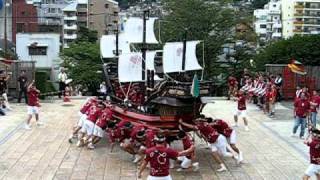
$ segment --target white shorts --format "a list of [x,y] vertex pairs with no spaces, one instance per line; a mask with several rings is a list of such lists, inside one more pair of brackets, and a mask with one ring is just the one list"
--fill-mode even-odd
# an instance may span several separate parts
[[225,156],[226,156],[227,153],[228,155],[227,150],[227,142],[228,144],[226,137],[220,134],[215,143],[210,144],[212,152],[217,152],[222,155]]
[[236,116],[240,116],[244,118],[246,118],[246,110],[239,110],[237,108],[234,114]]
[[93,135],[99,137],[101,137],[101,139],[104,135],[105,131],[100,127],[96,125],[94,127]]
[[39,114],[39,107],[35,106],[29,106],[28,105],[27,110],[28,115]]
[[84,133],[85,133],[89,136],[93,134],[95,124],[91,121],[87,120],[86,119],[81,129],[81,132]]
[[192,164],[192,160],[188,158],[185,156],[181,156],[177,158],[180,158],[178,159],[182,161],[181,166],[180,164],[181,168],[185,169],[189,168]]
[[305,172],[305,174],[311,177],[315,175],[316,174],[320,174],[320,165],[312,164],[311,163]]
[[237,139],[235,130],[232,130],[232,132],[229,138],[228,139],[228,140],[230,144],[234,144],[235,146]]
[[78,114],[79,118],[80,117],[83,115],[85,115],[79,111]]
[[79,119],[77,123],[78,128],[79,127],[82,127],[83,126],[85,121],[86,121],[87,117],[86,113],[85,115],[84,113]]
[[162,177],[158,177],[149,175],[147,179],[148,180],[172,180],[171,176],[170,175]]

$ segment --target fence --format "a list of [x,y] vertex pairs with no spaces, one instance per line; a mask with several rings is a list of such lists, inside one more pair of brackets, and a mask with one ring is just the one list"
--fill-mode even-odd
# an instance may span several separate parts
[[31,61],[23,61],[19,62],[16,62],[10,65],[6,65],[2,63],[0,63],[0,69],[7,71],[8,74],[11,73],[10,78],[8,82],[8,88],[9,96],[17,97],[18,87],[18,77],[20,76],[21,70],[25,70],[26,71],[26,75],[28,79],[28,82],[31,82],[35,77],[35,62]]
[[295,73],[291,72],[291,70],[286,66],[288,65],[280,64],[266,64],[266,70],[268,73],[277,74],[282,74],[283,80],[283,84],[282,91],[283,95],[286,99],[290,99],[294,98],[297,85],[298,86],[302,87],[304,86],[308,87],[310,91],[320,89],[320,66],[305,66],[305,71],[308,73],[305,75],[299,75]]

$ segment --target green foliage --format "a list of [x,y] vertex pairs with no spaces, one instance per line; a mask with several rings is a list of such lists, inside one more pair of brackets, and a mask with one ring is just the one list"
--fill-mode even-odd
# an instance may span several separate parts
[[13,60],[17,60],[18,58],[17,54],[16,54],[13,52],[9,50],[8,50],[6,54],[4,51],[0,50],[0,57],[7,58]]
[[[35,75],[35,81],[37,89],[38,89],[42,92],[40,93],[54,92],[56,91],[52,83],[53,82],[48,81],[49,77],[49,74],[45,71],[37,71]],[[45,96],[40,96],[41,99],[45,99]]]
[[203,0],[190,0],[186,1],[172,0],[164,0],[164,9],[171,14],[164,17],[161,29],[162,42],[178,41],[182,41],[187,28],[187,40],[204,40],[205,50],[205,57],[206,77],[219,74],[215,67],[217,64],[214,63],[218,54],[221,52],[221,47],[226,41],[228,37],[231,37],[231,30],[235,23],[235,19],[233,15],[233,11],[230,9],[222,7],[221,3],[209,3]]
[[97,42],[98,39],[97,34],[98,36],[98,32],[94,30],[90,30],[86,27],[80,26],[80,28],[78,32],[78,38],[76,39],[76,43],[86,41],[84,42],[89,42],[93,43]]
[[264,49],[257,55],[256,55],[254,59],[257,64],[258,70],[263,70],[265,64],[288,64],[291,59],[295,59],[307,65],[311,65],[320,66],[320,51],[319,47],[320,41],[320,35],[311,35],[309,36],[295,36],[289,39],[285,40],[281,40],[269,45]]
[[71,44],[69,48],[65,49],[61,55],[61,56],[64,61],[64,67],[67,67],[69,76],[75,84],[80,84],[88,88],[90,92],[95,92],[97,87],[102,79],[102,75],[97,73],[98,71],[102,71],[102,64],[100,58],[100,54],[99,45],[95,43],[85,42],[79,42],[77,43]]
[[253,9],[260,9],[264,7],[264,5],[268,3],[270,1],[268,0],[254,0],[252,3]]

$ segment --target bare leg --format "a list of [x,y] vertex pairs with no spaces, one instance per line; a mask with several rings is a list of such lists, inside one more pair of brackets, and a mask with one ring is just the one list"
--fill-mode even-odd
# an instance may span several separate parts
[[[307,175],[304,175],[303,178],[303,180],[309,180],[311,178]],[[319,179],[318,178],[318,180],[319,180]]]
[[237,125],[238,122],[238,116],[236,115],[234,115],[234,120]]
[[94,136],[92,143],[95,144],[97,144],[101,139],[101,137]]
[[248,122],[246,118],[244,116],[243,119],[245,126],[248,126]]
[[26,124],[29,125],[32,118],[32,115],[28,115],[28,117],[26,121]]
[[38,122],[39,120],[39,114],[35,114],[36,121]]
[[220,164],[224,164],[224,163],[221,158],[217,151],[213,152],[212,151],[212,155],[214,159],[214,160]]
[[134,150],[134,149],[131,144],[129,144],[121,143],[120,146],[122,149],[130,154],[135,155],[136,153]]
[[316,174],[317,180],[320,180],[320,174]]
[[239,154],[240,152],[238,148],[237,148],[235,144],[230,144],[231,148],[236,152]]

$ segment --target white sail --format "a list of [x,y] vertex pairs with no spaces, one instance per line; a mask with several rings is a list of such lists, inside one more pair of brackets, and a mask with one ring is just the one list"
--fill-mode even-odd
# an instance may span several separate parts
[[118,67],[118,74],[119,82],[138,82],[142,81],[142,54],[140,53],[130,53],[126,54],[122,54],[119,56]]
[[[170,43],[166,43],[164,47],[163,54],[163,67],[164,73],[180,72],[184,71],[182,69],[183,46],[183,42],[172,42]],[[202,68],[199,64],[197,59],[196,56],[196,46],[201,42],[199,41],[188,41],[186,45],[186,52],[185,67],[185,71],[197,70],[201,70]]]
[[[100,44],[100,48],[101,54],[103,58],[113,58],[117,56],[115,56],[116,44],[116,35],[104,35],[101,37]],[[131,52],[130,50],[130,46],[129,42],[125,39],[124,35],[120,34],[119,37],[119,44],[118,46],[119,52],[126,54]]]
[[[124,27],[123,32],[127,39],[130,43],[142,43],[143,41],[143,19],[136,17],[129,17],[124,24]],[[146,43],[151,44],[158,44],[158,42],[155,36],[154,30],[154,26],[155,20],[158,18],[149,18],[146,22]]]

